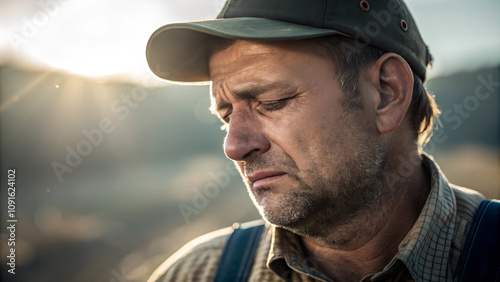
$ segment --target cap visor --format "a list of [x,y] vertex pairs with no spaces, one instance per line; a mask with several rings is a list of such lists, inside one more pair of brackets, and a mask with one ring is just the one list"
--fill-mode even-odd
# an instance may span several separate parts
[[214,38],[258,40],[290,40],[312,38],[340,33],[338,31],[267,19],[246,17],[248,18],[233,18],[165,25],[154,32],[150,38],[147,46],[146,55],[149,66],[153,73],[163,79],[180,82],[198,82],[209,81],[208,62],[208,51]]

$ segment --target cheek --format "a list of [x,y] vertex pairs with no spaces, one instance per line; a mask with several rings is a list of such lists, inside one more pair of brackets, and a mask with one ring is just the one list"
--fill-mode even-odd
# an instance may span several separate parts
[[299,133],[297,137],[298,143],[301,147],[302,157],[301,161],[305,170],[314,171],[321,175],[330,175],[334,171],[338,170],[352,154],[357,140],[353,139],[351,129],[349,124],[345,124],[338,116],[329,115],[322,116],[316,124],[311,124],[306,133]]
[[293,120],[281,119],[279,124],[276,124],[268,129],[270,133],[269,137],[271,141],[281,153],[291,158],[298,168],[300,170],[311,170],[315,165],[317,159],[322,157],[329,146],[329,134],[332,132],[330,126],[322,123],[313,123],[311,119],[301,118],[303,119],[298,118]]

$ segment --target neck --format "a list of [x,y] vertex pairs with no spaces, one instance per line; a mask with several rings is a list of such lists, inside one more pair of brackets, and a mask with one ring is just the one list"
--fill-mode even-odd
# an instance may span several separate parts
[[361,212],[350,221],[340,228],[335,228],[330,233],[345,239],[337,240],[346,243],[333,245],[323,243],[328,241],[321,238],[312,238],[302,237],[308,255],[316,259],[320,270],[330,277],[338,281],[359,281],[365,276],[382,270],[392,259],[398,250],[398,246],[413,226],[417,219],[426,201],[430,188],[430,182],[429,177],[422,167],[419,154],[415,150],[415,154],[403,158],[405,163],[398,161],[387,164],[384,180],[376,188],[387,187],[381,190],[384,194],[380,203]]

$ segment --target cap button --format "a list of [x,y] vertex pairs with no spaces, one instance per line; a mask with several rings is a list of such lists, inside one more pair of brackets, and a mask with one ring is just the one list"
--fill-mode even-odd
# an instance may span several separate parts
[[363,11],[367,12],[365,11],[369,11],[370,7],[368,2],[365,0],[364,0],[360,2],[360,7]]
[[408,30],[408,26],[405,20],[403,18],[400,22],[401,29],[404,31],[407,31]]

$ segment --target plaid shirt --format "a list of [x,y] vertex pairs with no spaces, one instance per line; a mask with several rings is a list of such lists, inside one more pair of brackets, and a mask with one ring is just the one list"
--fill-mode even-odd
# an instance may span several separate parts
[[[431,191],[421,213],[413,227],[399,245],[398,251],[390,263],[380,272],[365,277],[361,281],[452,281],[452,277],[457,265],[460,253],[480,202],[485,199],[477,192],[450,184],[432,159],[424,154],[424,164],[431,176]],[[314,258],[306,256],[299,236],[288,231],[271,225],[266,227],[259,244],[250,276],[249,281],[333,281],[328,277],[314,268],[315,264]],[[200,237],[187,244],[167,260],[156,270],[148,281],[213,281],[220,257],[227,239],[232,231],[230,227]]]

